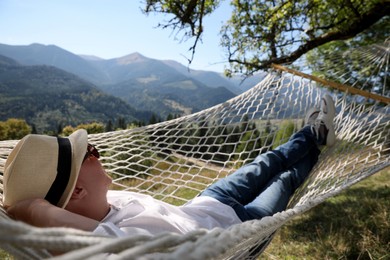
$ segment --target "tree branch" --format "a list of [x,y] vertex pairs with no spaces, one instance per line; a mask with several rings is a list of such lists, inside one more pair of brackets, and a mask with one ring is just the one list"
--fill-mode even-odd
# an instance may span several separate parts
[[386,1],[375,6],[369,13],[363,14],[359,17],[357,21],[350,26],[344,30],[338,30],[325,33],[317,37],[311,39],[297,48],[296,50],[287,55],[282,56],[278,57],[271,57],[270,59],[262,61],[260,64],[256,64],[239,61],[238,59],[233,59],[229,58],[229,62],[233,62],[244,65],[249,65],[259,70],[265,69],[270,67],[272,63],[279,64],[288,64],[293,62],[309,51],[322,45],[329,42],[336,40],[345,40],[353,37],[371,26],[377,22],[382,18],[390,13],[390,5]]

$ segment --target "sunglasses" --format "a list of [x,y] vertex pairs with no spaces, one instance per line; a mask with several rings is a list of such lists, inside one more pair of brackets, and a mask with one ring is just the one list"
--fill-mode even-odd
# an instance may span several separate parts
[[98,159],[100,156],[100,155],[96,147],[90,144],[88,144],[87,147],[87,151],[84,157],[83,162],[88,158],[92,156]]

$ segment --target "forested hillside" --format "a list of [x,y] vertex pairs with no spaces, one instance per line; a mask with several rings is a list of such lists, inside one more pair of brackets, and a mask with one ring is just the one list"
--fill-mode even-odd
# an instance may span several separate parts
[[9,118],[20,118],[25,119],[27,123],[35,127],[38,132],[43,132],[56,129],[61,126],[92,122],[96,121],[101,122],[114,121],[119,117],[126,118],[127,121],[138,120],[135,109],[120,99],[110,96],[97,89],[94,85],[71,74],[54,67],[46,66],[20,66],[16,62],[4,57],[0,57],[0,120],[4,121]]
[[0,54],[13,59],[23,65],[46,65],[55,67],[73,74],[91,83],[104,92],[119,98],[123,100],[139,111],[151,111],[142,117],[148,120],[153,112],[159,119],[165,119],[171,114],[180,115],[189,114],[221,103],[233,97],[242,92],[240,83],[225,77],[220,73],[204,71],[191,71],[183,65],[173,61],[162,61],[146,57],[137,52],[121,57],[106,60],[87,56],[79,56],[54,45],[33,44],[26,46],[15,46],[0,44]]

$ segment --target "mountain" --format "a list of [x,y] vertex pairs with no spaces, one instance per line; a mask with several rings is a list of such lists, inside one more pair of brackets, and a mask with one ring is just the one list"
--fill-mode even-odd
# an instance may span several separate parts
[[76,125],[96,121],[101,122],[114,121],[120,117],[125,118],[128,122],[136,119],[137,111],[125,102],[119,99],[106,94],[97,88],[92,84],[74,75],[54,67],[45,65],[23,66],[9,58],[0,55],[0,120],[4,121],[9,118],[23,118],[31,125],[35,126],[38,132],[42,132],[50,130],[57,130],[59,125]]
[[235,94],[223,87],[210,87],[195,79],[191,78],[161,61],[148,58],[138,53],[134,53],[123,57],[115,59],[89,61],[98,69],[105,72],[118,83],[104,84],[99,85],[101,89],[108,93],[121,98],[138,109],[152,111],[164,119],[170,114],[189,114],[212,106],[223,102],[235,96]]
[[1,65],[6,66],[16,66],[20,65],[19,63],[12,59],[4,56],[0,55],[0,67]]
[[235,94],[239,94],[243,91],[237,85],[232,82],[232,80],[226,77],[221,73],[211,72],[212,71],[194,70],[190,69],[175,61],[171,60],[164,60],[163,62],[167,65],[176,70],[182,74],[188,77],[203,83],[207,86],[216,88],[217,87],[224,87]]
[[267,74],[267,72],[260,72],[250,77],[247,77],[245,78],[241,76],[234,76],[231,78],[231,82],[237,86],[243,92],[244,92],[252,88],[256,85],[263,79],[264,79]]
[[100,82],[104,82],[108,80],[104,74],[100,71],[96,70],[88,61],[81,57],[54,45],[33,44],[26,46],[16,46],[0,44],[0,55],[8,57],[18,62],[23,65],[44,65],[53,66],[76,75],[95,84]]
[[106,85],[113,85],[133,79],[142,79],[151,77],[160,82],[163,83],[167,81],[182,80],[185,76],[167,66],[162,62],[158,60],[147,58],[138,53],[131,54],[118,58],[106,60],[88,60],[88,62],[98,70],[104,73],[109,80],[99,85],[103,90]]
[[100,89],[107,93],[120,98],[139,110],[149,110],[164,119],[169,114],[186,114],[195,112],[223,102],[242,92],[246,87],[235,79],[230,79],[219,73],[207,71],[189,70],[184,66],[174,61],[164,61],[148,58],[139,53],[134,53],[118,58],[105,60],[94,56],[76,55],[53,45],[32,44],[28,46],[13,46],[0,44],[0,54],[13,59],[23,65],[46,65],[53,66],[73,74],[95,85]]
[[169,66],[170,66],[186,76],[194,79],[201,82],[206,85],[212,87],[224,87],[236,94],[240,94],[248,90],[253,87],[258,83],[266,76],[266,72],[261,72],[247,78],[244,78],[240,76],[234,76],[231,78],[229,78],[220,73],[210,71],[198,70],[193,70],[183,65],[178,62],[171,60],[164,60],[163,62]]
[[228,92],[223,88],[210,88],[206,87],[201,84],[190,79],[183,79],[182,81],[166,82],[157,84],[153,78],[148,79],[144,78],[145,82],[141,82],[137,79],[132,80],[109,86],[111,87],[105,89],[106,92],[120,97],[137,108],[143,110],[153,111],[161,117],[165,118],[170,114],[190,114],[223,102],[235,96]]
[[[200,82],[209,87],[224,87],[235,94],[239,94],[254,86],[254,84],[246,85],[247,80],[242,85],[241,79],[225,77],[222,73],[200,70],[195,70],[189,69],[185,66],[173,60],[167,60],[161,61],[145,57],[138,53],[133,53],[126,56],[108,60],[105,60],[95,56],[89,55],[77,55],[63,49],[54,45],[44,45],[35,43],[27,46],[16,46],[0,44],[0,54],[11,58],[25,65],[47,65],[54,66],[74,74],[93,83],[98,86],[105,84],[116,84],[129,79],[121,77],[117,78],[115,70],[124,70],[120,68],[126,66],[132,63],[149,60],[154,60],[164,63],[177,72],[185,76]],[[259,77],[253,77],[257,83],[259,81]]]

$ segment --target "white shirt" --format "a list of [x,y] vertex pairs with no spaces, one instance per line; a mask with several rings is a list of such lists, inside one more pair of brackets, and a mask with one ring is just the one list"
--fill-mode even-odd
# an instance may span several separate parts
[[107,196],[108,201],[111,205],[111,209],[107,216],[104,218],[94,232],[96,234],[121,237],[131,235],[155,235],[164,232],[172,232],[180,234],[184,234],[187,232],[198,229],[211,229],[217,227],[225,228],[242,222],[238,217],[233,209],[213,198],[205,196],[198,196],[182,206],[175,206],[153,198],[150,196],[132,192],[124,191],[109,191]]

